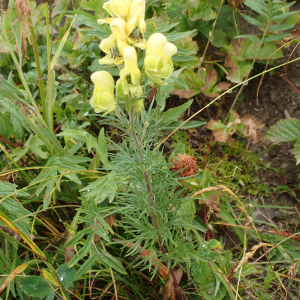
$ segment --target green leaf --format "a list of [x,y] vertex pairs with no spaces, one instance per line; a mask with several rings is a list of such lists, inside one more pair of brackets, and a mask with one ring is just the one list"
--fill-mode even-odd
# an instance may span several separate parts
[[50,291],[50,287],[46,280],[43,278],[44,277],[31,275],[32,276],[22,277],[17,279],[17,283],[19,287],[23,293],[30,297],[35,297],[40,299],[44,298],[48,295]]
[[292,24],[282,24],[280,25],[275,25],[268,27],[268,31],[280,31],[289,29],[294,27],[294,25]]
[[162,124],[166,124],[173,121],[181,116],[181,115],[185,110],[189,108],[193,101],[194,100],[190,100],[182,105],[174,108],[169,109],[168,111],[162,114]]
[[299,164],[300,160],[300,139],[298,139],[295,144],[294,149],[294,153],[296,160],[296,164]]
[[65,248],[66,248],[75,244],[82,239],[82,237],[86,234],[88,234],[92,232],[94,230],[90,227],[87,228],[79,232],[74,236],[72,238],[65,246]]
[[182,39],[190,35],[194,35],[197,31],[195,28],[194,30],[183,32],[178,32],[166,33],[164,34],[168,41],[169,42],[174,42],[178,40]]
[[208,241],[204,241],[198,248],[198,252],[199,256],[203,259],[207,259],[212,258],[219,256],[222,249],[222,247],[219,241],[212,239]]
[[101,161],[105,167],[108,167],[108,159],[107,146],[104,133],[104,128],[101,128],[98,138],[98,145],[97,143],[96,151],[99,156]]
[[36,134],[43,142],[49,151],[52,152],[52,148],[53,149],[55,153],[62,153],[63,149],[56,137],[50,130],[43,119],[42,119],[41,115],[26,107],[22,107],[21,110],[24,116],[31,128]]
[[240,16],[242,16],[245,20],[251,24],[259,27],[264,30],[265,28],[263,24],[256,19],[249,16],[248,15],[240,14]]
[[202,20],[207,21],[205,20],[210,20],[215,19],[217,15],[214,9],[213,8],[212,4],[205,0],[200,0],[200,3],[195,8],[194,6],[190,7],[189,12],[188,10],[188,15],[191,21]]
[[257,1],[248,0],[244,2],[244,4],[256,12],[260,15],[266,17],[264,18],[268,19],[268,13],[267,15],[266,11],[269,12],[269,10],[267,4],[262,5]]
[[287,142],[288,142],[300,139],[300,119],[291,118],[289,119],[281,120],[271,127],[268,132],[265,139],[269,140],[274,143]]
[[[179,128],[183,130],[187,129],[194,128],[205,125],[207,123],[204,121],[189,121],[184,124],[184,125]],[[176,121],[171,123],[170,123],[164,127],[163,128],[164,130],[168,130],[172,131],[180,126],[184,121]]]
[[290,34],[286,33],[282,33],[280,34],[272,35],[265,38],[264,41],[265,42],[270,42],[274,41],[281,40],[288,35]]
[[123,274],[127,274],[127,273],[120,261],[116,258],[111,255],[107,252],[106,253],[102,253],[99,258],[100,261],[102,261],[102,263],[108,267],[110,267],[119,272]]
[[215,29],[212,36],[211,43],[214,47],[220,48],[224,46],[224,45],[228,43],[227,37],[226,33],[222,30],[218,29]]
[[56,271],[59,278],[62,283],[65,287],[70,287],[75,279],[76,271],[73,267],[69,268],[67,263],[59,266]]
[[75,50],[68,56],[68,61],[72,69],[73,68],[77,68],[84,63],[87,56],[88,55],[79,51]]
[[88,0],[90,1],[84,0],[86,1],[81,1],[80,4],[81,7],[86,10],[98,12],[99,9],[102,4],[102,2],[98,0]]
[[194,262],[192,266],[192,273],[194,277],[194,279],[198,284],[202,284],[208,277],[212,275],[212,272],[207,262],[203,261],[196,261],[198,262]]
[[100,254],[93,254],[93,255],[89,257],[79,269],[76,274],[76,278],[78,279],[89,270],[90,270],[95,263],[99,260],[100,256]]
[[284,13],[280,15],[275,16],[271,18],[271,21],[278,20],[286,18],[295,14],[299,14],[300,10],[296,11],[295,11]]
[[252,274],[259,273],[261,272],[257,270],[254,266],[255,265],[249,264],[248,260],[247,262],[243,264],[242,269],[240,274],[240,271],[236,272],[233,277],[235,278],[239,278],[239,276],[245,277]]
[[201,294],[204,298],[206,300],[222,300],[225,296],[227,292],[223,284],[219,284],[219,288],[217,285],[217,280],[213,277],[209,279],[205,282],[206,283],[201,284],[200,288]]
[[98,203],[104,201],[108,196],[111,203],[113,200],[117,189],[116,180],[118,179],[118,175],[114,172],[110,172],[109,174],[92,182],[82,189],[79,191],[84,191],[88,190],[90,192],[86,195],[91,197]]
[[248,39],[256,43],[260,44],[261,41],[260,40],[257,36],[249,34],[245,34],[247,35],[240,35],[235,37],[235,39],[238,39],[243,38]]

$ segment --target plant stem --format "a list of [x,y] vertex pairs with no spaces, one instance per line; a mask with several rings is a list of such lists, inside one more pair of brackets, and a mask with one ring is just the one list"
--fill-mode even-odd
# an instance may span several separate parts
[[32,45],[34,53],[34,58],[35,58],[37,74],[39,79],[39,86],[41,101],[42,101],[43,113],[44,119],[47,125],[49,126],[47,114],[46,102],[44,85],[43,81],[41,78],[42,74],[40,66],[40,62],[39,57],[37,44],[36,40],[36,36],[34,32],[34,28],[29,25],[29,27],[31,35]]
[[[132,137],[136,148],[138,153],[139,159],[142,165],[145,166],[145,164],[142,153],[140,144],[139,143],[136,134],[134,130],[134,107],[133,105],[130,109],[130,116],[131,130],[129,130],[130,133]],[[151,208],[153,208],[154,204],[154,196],[151,192],[148,175],[145,169],[142,170],[144,179],[146,184],[146,188],[149,196],[149,203]],[[179,287],[174,271],[172,267],[170,267],[169,271],[172,279],[173,281],[174,289],[176,293],[176,298],[179,300],[183,299],[182,298],[182,294]],[[163,245],[162,244],[162,240],[161,236],[158,232],[157,234],[159,247],[162,254],[166,255],[166,251]],[[152,213],[151,214],[151,218],[153,222],[154,226],[157,231],[159,231],[159,225],[158,227],[157,217],[155,212],[154,212]]]
[[48,118],[49,126],[52,133],[54,131],[53,122],[53,116],[52,97],[52,93],[53,89],[52,84],[51,63],[51,52],[50,37],[50,33],[49,14],[49,5],[48,0],[46,0],[47,5],[46,12],[46,28],[47,32],[46,36],[47,42],[47,52],[48,72],[48,99],[47,99],[49,103],[48,110]]

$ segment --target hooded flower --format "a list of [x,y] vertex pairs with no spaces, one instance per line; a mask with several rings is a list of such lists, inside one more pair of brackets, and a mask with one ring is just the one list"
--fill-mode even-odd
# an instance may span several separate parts
[[155,33],[150,36],[147,42],[146,49],[146,54],[144,62],[146,74],[156,83],[161,84],[167,84],[161,78],[165,79],[169,78],[173,71],[173,64],[171,58],[177,51],[176,45],[169,43],[164,35],[160,33]]
[[135,96],[140,88],[140,83],[141,73],[137,65],[137,55],[136,51],[133,47],[129,46],[125,48],[124,53],[124,67],[120,72],[120,81],[122,85],[122,88],[124,95],[130,94],[131,97]]
[[133,44],[133,45],[142,49],[146,48],[146,41],[144,38],[144,34],[146,29],[145,16],[145,0],[134,0],[131,6],[130,11],[129,17],[127,21],[126,29],[128,36],[128,41]]
[[107,23],[111,23],[114,19],[119,18],[123,19],[123,20],[127,21],[128,17],[129,17],[131,5],[133,1],[134,0],[111,0],[105,3],[104,2],[103,8],[109,13],[112,18],[99,19],[97,22],[100,24]]
[[90,101],[91,105],[94,109],[96,113],[98,113],[104,111],[110,112],[116,108],[116,103],[114,97],[114,82],[113,78],[108,72],[104,71],[100,71],[96,72],[91,75],[91,79],[93,82],[95,86],[94,90],[93,95]]
[[120,19],[116,19],[111,22],[110,27],[112,31],[112,33],[109,37],[102,40],[99,46],[102,51],[107,54],[104,58],[100,59],[99,62],[101,64],[121,64],[123,61],[123,57],[124,49],[128,46],[127,41],[127,36],[125,32],[125,29],[126,23],[124,20]]

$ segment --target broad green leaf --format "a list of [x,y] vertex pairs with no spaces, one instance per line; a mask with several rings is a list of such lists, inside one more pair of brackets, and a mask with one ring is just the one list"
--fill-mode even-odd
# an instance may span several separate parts
[[211,43],[214,47],[220,48],[224,46],[224,45],[228,43],[227,37],[226,33],[222,30],[218,29],[215,29],[212,36]]
[[70,287],[75,279],[76,270],[73,267],[69,268],[67,263],[59,266],[56,271],[57,273],[57,275],[62,283],[65,287]]
[[245,277],[252,274],[259,273],[260,273],[260,271],[256,269],[254,265],[250,264],[249,264],[248,260],[247,262],[245,262],[241,268],[242,268],[241,272],[241,274],[239,269],[239,271],[235,273],[233,277],[235,278],[239,278],[239,276]]
[[300,139],[298,139],[295,144],[294,149],[294,153],[296,160],[296,164],[299,164],[300,162]]
[[3,114],[4,115],[0,115],[0,122],[1,134],[4,138],[9,139],[13,134],[14,136],[14,131],[11,125],[5,115]]
[[212,5],[209,1],[205,0],[200,0],[199,4],[195,8],[194,6],[190,7],[189,11],[188,12],[188,16],[191,21],[202,20],[206,21],[207,20],[211,20],[216,18],[217,14]]
[[212,239],[211,240],[202,242],[202,244],[200,244],[198,248],[198,252],[199,256],[203,259],[207,259],[212,258],[219,256],[222,250],[222,247],[219,241]]
[[84,0],[86,1],[81,1],[80,4],[81,7],[86,10],[93,11],[97,12],[102,4],[101,1],[97,0]]
[[31,275],[31,276],[24,277],[18,278],[17,283],[23,293],[30,297],[35,297],[40,299],[44,298],[49,294],[50,290],[51,287],[43,277]]
[[95,263],[99,260],[100,256],[100,254],[94,254],[88,258],[79,269],[76,274],[76,278],[78,279],[84,274],[92,268]]
[[201,284],[202,283],[210,276],[212,275],[211,269],[206,261],[199,260],[199,261],[193,263],[192,268],[193,275],[196,282]]
[[287,142],[288,142],[300,139],[300,120],[295,118],[291,118],[289,119],[281,120],[271,127],[268,132],[265,139],[269,140],[274,143]]
[[174,108],[169,109],[168,111],[163,113],[162,116],[162,124],[166,124],[175,120],[181,116],[181,114],[189,108],[193,101],[194,100],[190,100],[182,105]]
[[200,286],[201,295],[203,296],[205,300],[222,300],[225,296],[227,292],[223,284],[219,284],[219,288],[217,285],[217,280],[213,277],[212,277],[206,281],[202,284]]

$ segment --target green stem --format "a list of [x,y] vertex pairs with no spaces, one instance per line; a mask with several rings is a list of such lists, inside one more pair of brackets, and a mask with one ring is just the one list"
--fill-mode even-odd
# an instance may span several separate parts
[[45,92],[44,85],[42,78],[41,79],[42,74],[41,70],[39,57],[37,44],[36,37],[34,30],[34,28],[29,25],[29,27],[31,35],[32,45],[34,53],[34,58],[35,58],[37,74],[39,79],[39,87],[42,104],[43,113],[44,119],[47,125],[49,126],[48,121],[47,112]]
[[[143,170],[142,170],[145,183],[149,199],[149,205],[151,210],[153,210],[154,202],[154,196],[152,192],[151,194],[151,189],[150,187],[148,174],[144,168],[145,167],[145,163],[141,149],[142,147],[139,143],[137,138],[136,133],[134,130],[134,107],[133,105],[130,109],[130,113],[129,115],[131,127],[129,131],[133,139],[135,146],[137,150],[140,162],[143,166]],[[165,248],[163,245],[162,238],[160,234],[159,233],[159,227],[156,214],[154,211],[151,214],[151,218],[155,228],[157,231],[158,244],[161,252],[163,255],[167,255]],[[183,298],[181,291],[176,278],[175,273],[171,265],[169,269],[169,270],[171,278],[172,278],[174,289],[176,293],[176,296],[177,300],[182,300]]]
[[[0,149],[4,152],[6,156],[12,163],[18,170],[20,167],[9,154],[6,150],[2,145],[0,142]],[[30,181],[32,181],[32,179],[24,170],[20,170],[20,171],[24,176],[24,177]]]
[[46,1],[47,5],[46,12],[46,27],[47,35],[46,33],[47,45],[47,52],[48,72],[48,97],[47,101],[49,102],[48,109],[48,115],[49,125],[51,132],[54,132],[53,121],[53,109],[52,96],[53,88],[52,83],[51,64],[51,51],[50,36],[50,32],[49,13],[49,6],[48,1]]

